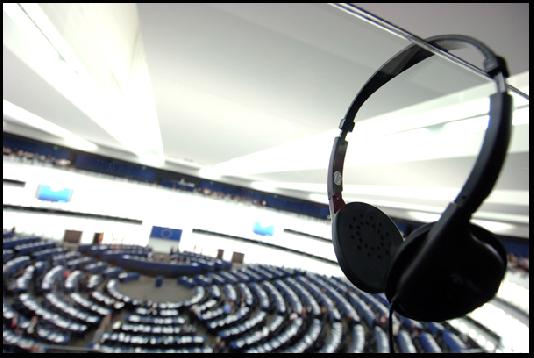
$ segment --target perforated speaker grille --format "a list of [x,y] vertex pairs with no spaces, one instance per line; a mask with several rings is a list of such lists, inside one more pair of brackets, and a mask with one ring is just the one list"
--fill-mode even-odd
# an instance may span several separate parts
[[351,281],[364,291],[373,292],[381,292],[385,291],[386,276],[391,264],[392,256],[402,241],[400,233],[388,216],[375,207],[362,203],[349,203],[337,216],[335,222],[338,246],[336,253],[343,271]]

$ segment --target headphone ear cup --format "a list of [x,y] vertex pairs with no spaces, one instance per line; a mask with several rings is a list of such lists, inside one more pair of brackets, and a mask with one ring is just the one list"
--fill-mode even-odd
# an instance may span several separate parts
[[[498,238],[488,231],[474,224],[469,224],[468,229],[461,232],[457,232],[441,240],[449,240],[450,244],[441,249],[428,260],[429,264],[424,267],[424,272],[414,272],[413,277],[408,277],[406,273],[407,269],[412,262],[416,260],[422,248],[427,242],[429,231],[435,223],[429,223],[419,228],[410,235],[399,250],[391,266],[386,289],[386,296],[390,301],[397,296],[395,309],[399,313],[409,318],[420,321],[443,321],[465,315],[494,297],[505,274],[506,268],[506,251]],[[403,290],[402,295],[396,294],[406,285],[410,286],[410,290]]]
[[373,293],[382,292],[386,289],[387,276],[393,256],[402,242],[403,238],[395,225],[388,216],[377,208],[368,204],[359,202],[350,202],[334,216],[332,237],[336,256],[342,271],[351,282],[363,291]]

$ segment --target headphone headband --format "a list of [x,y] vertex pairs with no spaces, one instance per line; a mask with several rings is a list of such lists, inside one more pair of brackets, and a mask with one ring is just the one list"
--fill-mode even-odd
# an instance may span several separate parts
[[[478,49],[484,55],[484,71],[496,82],[497,92],[490,96],[490,120],[484,136],[484,140],[475,164],[468,178],[454,202],[449,205],[442,217],[445,221],[456,220],[468,220],[471,214],[475,212],[492,190],[503,164],[511,134],[511,122],[512,98],[506,91],[506,84],[505,79],[508,75],[505,61],[485,45],[472,37],[461,35],[440,35],[425,39],[431,44],[445,50],[455,49],[452,45],[460,43],[466,43]],[[341,135],[335,138],[329,164],[327,184],[330,212],[332,216],[340,210],[345,204],[342,198],[342,188],[343,164],[348,144],[345,139],[346,135],[353,130],[357,113],[366,100],[381,87],[401,73],[435,54],[416,45],[411,45],[398,53],[382,66],[366,83],[353,101],[346,114],[340,123]],[[439,225],[433,229],[438,229]]]

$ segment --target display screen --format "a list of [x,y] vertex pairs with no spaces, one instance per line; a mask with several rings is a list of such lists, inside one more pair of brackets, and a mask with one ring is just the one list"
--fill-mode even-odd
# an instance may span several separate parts
[[37,199],[45,201],[62,202],[69,202],[72,196],[73,190],[67,188],[55,189],[57,188],[52,188],[48,185],[39,185],[37,192]]
[[272,225],[265,225],[260,222],[256,222],[254,225],[253,232],[258,235],[263,236],[273,236],[274,232],[274,226]]

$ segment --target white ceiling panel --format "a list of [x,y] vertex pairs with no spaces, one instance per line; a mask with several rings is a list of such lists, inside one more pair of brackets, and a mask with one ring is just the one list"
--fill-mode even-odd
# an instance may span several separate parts
[[[393,36],[366,23],[356,21],[348,15],[324,4],[236,4],[221,5],[171,4],[139,4],[141,29],[157,103],[165,150],[175,156],[193,158],[203,164],[212,164],[336,127],[357,90],[382,62],[408,43],[404,40]],[[362,109],[361,118],[366,118],[483,83],[482,79],[440,59],[434,59],[386,87],[383,96],[374,98]],[[215,141],[205,128],[212,128],[218,137]],[[434,70],[440,78],[427,75]]]
[[85,114],[68,100],[41,77],[34,72],[24,63],[9,50],[4,45],[3,50],[3,98],[14,104],[40,116],[76,134],[96,143],[108,143],[119,145],[109,134],[96,124]]

